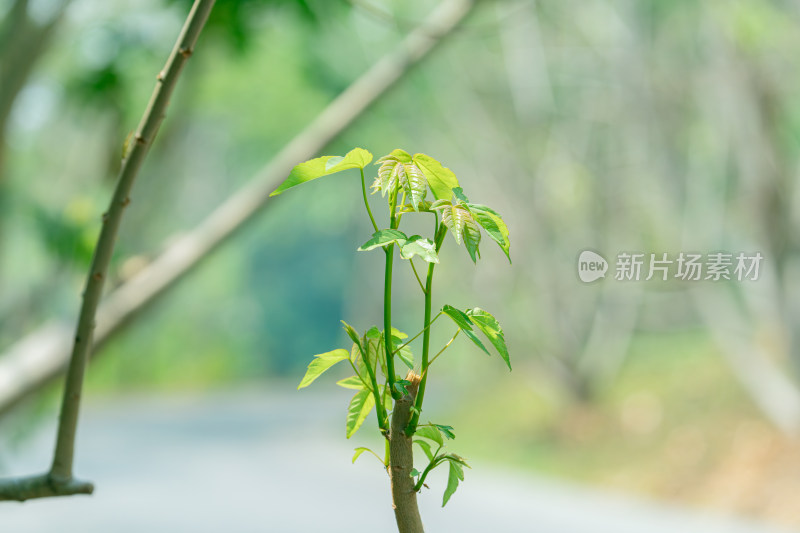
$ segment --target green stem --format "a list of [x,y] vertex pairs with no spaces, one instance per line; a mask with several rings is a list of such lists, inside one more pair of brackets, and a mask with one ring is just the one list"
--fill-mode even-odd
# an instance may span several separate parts
[[[460,327],[456,332],[440,351],[430,360],[428,364],[428,369],[432,365],[435,360],[448,348],[457,337],[462,330]],[[427,372],[427,367],[426,370]]]
[[[378,419],[379,427],[384,436],[388,435],[389,425],[388,420],[388,416],[377,385],[376,375],[370,364],[368,359],[365,354],[363,349],[359,344],[359,352],[360,352],[369,376],[375,401],[376,413]],[[363,382],[363,381],[352,361],[349,361],[359,379]]]
[[429,329],[430,327],[443,313],[441,310],[430,322],[430,323],[426,328],[422,330],[413,337],[403,344],[398,347],[394,350],[393,354],[395,354],[412,342],[425,332],[425,330]]
[[[392,337],[391,332],[391,308],[392,286],[392,274],[394,245],[385,247],[386,258],[385,271],[384,302],[384,340],[388,386],[393,399],[398,400],[402,397],[401,393],[395,390],[394,384],[396,378],[394,368],[394,362],[391,341]],[[390,229],[397,229],[397,222],[395,210],[397,197],[395,190],[390,205]]]
[[[425,289],[424,328],[421,369],[421,379],[410,421],[405,431],[410,436],[414,434],[420,417],[422,404],[424,399],[425,390],[428,374],[427,370],[429,363],[428,359],[430,343],[431,308],[432,294],[432,283],[435,264],[429,262]],[[440,250],[447,230],[445,224],[440,224],[436,229],[435,238],[435,244],[437,255]]]
[[408,260],[410,264],[416,279],[417,280],[420,287],[424,294],[425,288],[420,278],[413,262],[413,258],[412,258]]
[[378,228],[369,204],[367,195],[366,191],[365,178],[363,168],[360,168],[361,176],[361,181],[363,200],[368,214],[374,229],[377,233]]
[[446,459],[436,456],[442,447],[440,446],[434,455],[434,459],[428,464],[421,474],[419,479],[415,486],[414,485],[414,490],[417,492],[421,490],[424,484],[424,482],[427,476],[434,468],[442,463]]

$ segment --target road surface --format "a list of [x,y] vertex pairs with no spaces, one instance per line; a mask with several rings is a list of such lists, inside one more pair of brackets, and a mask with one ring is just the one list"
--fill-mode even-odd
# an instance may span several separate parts
[[[95,496],[0,503],[0,530],[4,533],[38,533],[62,531],[89,533],[193,532],[364,533],[395,531],[387,480],[376,460],[365,454],[354,466],[350,462],[353,448],[364,443],[357,435],[349,442],[344,437],[344,412],[348,396],[330,390],[297,392],[282,386],[270,386],[271,391],[255,390],[188,396],[140,396],[102,401],[90,398],[81,418],[75,473],[96,483]],[[440,508],[444,480],[441,476],[431,479],[432,489],[420,496],[421,512],[428,532],[587,533],[790,533],[793,531],[736,518],[653,503],[632,497],[542,479],[476,462],[446,508]],[[24,446],[12,447],[0,437],[0,459],[6,468],[5,475],[38,473],[48,467],[54,436],[53,424],[44,424]]]

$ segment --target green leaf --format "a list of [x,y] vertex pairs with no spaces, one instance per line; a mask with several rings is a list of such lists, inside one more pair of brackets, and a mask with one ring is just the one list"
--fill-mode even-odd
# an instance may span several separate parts
[[412,353],[408,347],[404,347],[398,351],[397,355],[404,364],[412,371],[414,367],[414,361]]
[[447,486],[444,492],[442,506],[443,508],[457,489],[459,482],[464,480],[463,465],[456,461],[449,460],[450,465]]
[[356,390],[360,390],[366,387],[364,383],[359,376],[352,376],[338,381],[336,384],[344,388]]
[[359,456],[365,452],[370,452],[372,451],[368,448],[364,447],[357,447],[359,448],[355,448],[355,452],[353,457],[352,460],[353,465],[358,458]]
[[392,336],[402,340],[403,339],[408,338],[408,334],[405,333],[400,331],[396,328],[391,326],[391,330]]
[[323,373],[338,362],[348,359],[349,357],[347,350],[342,349],[339,349],[328,352],[315,355],[313,360],[309,365],[306,373],[298,387],[299,390],[309,385]]
[[374,397],[370,391],[366,389],[362,389],[355,394],[350,403],[348,410],[348,414],[346,424],[346,435],[349,439],[361,426],[371,410],[374,406]]
[[461,329],[465,334],[474,344],[488,355],[491,355],[485,346],[475,334],[472,330],[467,330]]
[[451,439],[455,439],[455,435],[452,426],[433,424],[446,438]]
[[393,400],[390,389],[385,386],[379,386],[384,403],[385,408],[387,413],[391,411],[393,406],[392,404]]
[[345,170],[356,168],[363,168],[372,161],[372,153],[360,148],[356,148],[348,152],[344,157],[338,156],[324,156],[307,161],[294,167],[290,174],[278,188],[270,194],[270,197],[279,195],[289,189],[312,180],[338,172]]
[[414,436],[428,439],[442,446],[444,445],[444,441],[440,432],[437,428],[430,426],[418,426]]
[[388,160],[396,160],[403,163],[411,163],[412,159],[411,155],[407,152],[401,149],[394,149],[391,153],[379,159],[375,164],[380,164]]
[[361,339],[355,329],[344,321],[342,319],[341,322],[347,334],[350,338],[358,347],[362,347]]
[[463,192],[463,189],[460,187],[456,187],[452,189],[452,191],[457,200],[462,201],[460,202],[468,203],[469,201],[468,199]]
[[410,473],[410,477],[415,478],[420,475],[420,472],[414,468],[413,467]]
[[470,317],[464,312],[449,305],[445,305],[442,309],[443,312],[452,319],[474,344],[488,355],[491,355],[484,345],[473,332],[471,325],[472,323]]
[[413,443],[418,445],[422,449],[429,461],[433,461],[433,453],[430,446],[426,441],[418,439],[413,439]]
[[405,178],[404,185],[407,192],[411,197],[412,204],[415,211],[419,211],[419,206],[423,201],[427,193],[427,180],[419,167],[413,164],[404,164],[404,170]]
[[450,199],[452,195],[452,189],[459,186],[458,180],[455,175],[450,169],[445,167],[439,162],[433,158],[425,154],[417,153],[412,158],[414,164],[418,166],[425,176],[429,187],[437,199]]
[[384,465],[384,461],[374,451],[366,447],[359,447],[355,448],[355,452],[352,461],[353,465],[357,459],[365,452],[369,452],[379,460]]
[[368,251],[378,247],[390,245],[396,242],[401,246],[407,241],[408,237],[401,231],[394,229],[383,229],[374,233],[371,239],[358,248],[358,251]]
[[463,330],[472,330],[471,321],[468,315],[464,312],[452,306],[448,305],[444,305],[441,311],[449,317]]
[[475,264],[480,256],[479,245],[481,238],[479,226],[471,216],[465,220],[463,235],[465,246],[473,262]]
[[424,260],[430,263],[439,263],[439,259],[435,249],[435,244],[431,241],[418,235],[410,236],[405,243],[401,244],[401,257],[404,259],[411,259],[414,255],[418,255]]
[[493,240],[497,243],[506,255],[510,263],[510,247],[509,232],[507,227],[499,214],[493,210],[485,206],[476,204],[467,204],[473,215],[474,219],[482,226],[489,236]]
[[477,307],[467,312],[471,320],[486,336],[495,347],[511,371],[510,358],[504,337],[503,331],[499,323],[491,314],[484,310]]
[[365,337],[372,340],[379,340],[381,337],[381,333],[379,329],[377,327],[373,326],[366,332]]
[[410,381],[403,379],[395,381],[394,386],[395,390],[404,396],[409,394],[408,389],[407,391],[407,386],[411,385]]

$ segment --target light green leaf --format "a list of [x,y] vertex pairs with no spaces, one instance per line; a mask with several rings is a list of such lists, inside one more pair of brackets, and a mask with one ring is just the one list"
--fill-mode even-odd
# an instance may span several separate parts
[[411,163],[412,159],[411,155],[407,152],[401,149],[394,149],[391,153],[377,160],[375,164],[380,164],[388,160],[395,160],[404,163]]
[[458,180],[455,175],[450,169],[445,167],[439,162],[426,154],[418,153],[413,156],[413,162],[418,166],[425,176],[429,187],[437,199],[450,199],[452,195],[452,189],[459,186]]
[[481,238],[479,226],[471,216],[465,220],[463,235],[465,246],[473,262],[475,264],[480,256],[479,245]]
[[336,384],[344,388],[356,390],[360,390],[366,387],[364,383],[359,376],[352,376],[338,381]]
[[394,327],[391,327],[391,330],[392,336],[402,340],[403,339],[408,338],[408,335]]
[[441,446],[443,446],[444,442],[442,436],[440,432],[437,428],[430,426],[419,426],[413,436],[428,439],[435,442]]
[[365,333],[366,338],[374,340],[380,339],[381,335],[380,331],[377,327],[373,326]]
[[382,459],[372,450],[366,447],[359,447],[355,448],[355,452],[352,461],[353,465],[357,459],[365,452],[369,452],[378,459],[381,463],[385,465]]
[[309,385],[323,373],[338,362],[348,359],[349,355],[346,349],[338,349],[328,352],[315,355],[313,360],[309,365],[306,373],[298,387],[299,390]]
[[415,210],[418,211],[420,205],[423,201],[427,193],[427,182],[425,177],[419,167],[413,164],[404,164],[405,179],[404,184],[406,190],[411,197],[412,204]]
[[500,247],[506,255],[510,263],[510,244],[508,228],[498,213],[485,206],[474,204],[467,204],[474,218],[484,229],[487,233]]
[[345,170],[356,168],[363,168],[371,162],[373,154],[361,148],[356,148],[348,152],[344,157],[338,156],[324,156],[307,161],[294,167],[290,174],[278,188],[270,194],[270,197],[278,195],[293,187],[321,177]]
[[346,435],[349,439],[361,426],[371,410],[374,406],[374,397],[369,389],[362,389],[355,394],[350,403],[348,410],[348,414],[346,424]]
[[491,314],[484,310],[477,307],[467,312],[471,320],[486,336],[495,347],[511,371],[510,358],[504,337],[503,331],[499,323]]
[[394,229],[385,229],[377,231],[373,234],[372,238],[362,245],[357,251],[368,251],[378,247],[390,245],[397,242],[400,247],[407,241],[408,237],[401,231]]
[[413,443],[418,445],[422,449],[429,461],[433,461],[433,453],[430,446],[428,442],[420,439],[413,439]]
[[408,239],[405,243],[401,245],[401,257],[404,259],[411,259],[414,255],[418,255],[427,262],[439,264],[439,259],[435,249],[435,244],[431,241],[418,235],[415,235],[408,238]]
[[412,371],[414,367],[414,361],[412,352],[407,348],[409,347],[405,347],[396,352],[401,361]]
[[344,321],[342,319],[341,322],[347,334],[350,338],[358,347],[362,347],[361,339],[355,329]]
[[460,187],[455,187],[452,191],[457,200],[461,202],[468,203],[469,201],[467,197],[465,195],[462,188]]

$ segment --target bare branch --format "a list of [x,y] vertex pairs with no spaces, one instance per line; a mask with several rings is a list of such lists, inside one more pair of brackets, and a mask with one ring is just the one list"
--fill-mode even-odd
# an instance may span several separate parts
[[107,212],[103,216],[103,224],[89,271],[75,335],[62,402],[54,460],[48,475],[0,481],[0,500],[9,499],[15,500],[93,492],[91,484],[75,481],[72,477],[75,437],[85,370],[92,344],[96,315],[122,215],[130,202],[129,194],[136,177],[163,119],[173,90],[184,66],[191,53],[216,0],[196,0],[189,14],[176,44],[164,68],[158,76],[156,86],[134,137],[135,141],[122,165],[113,197]]

